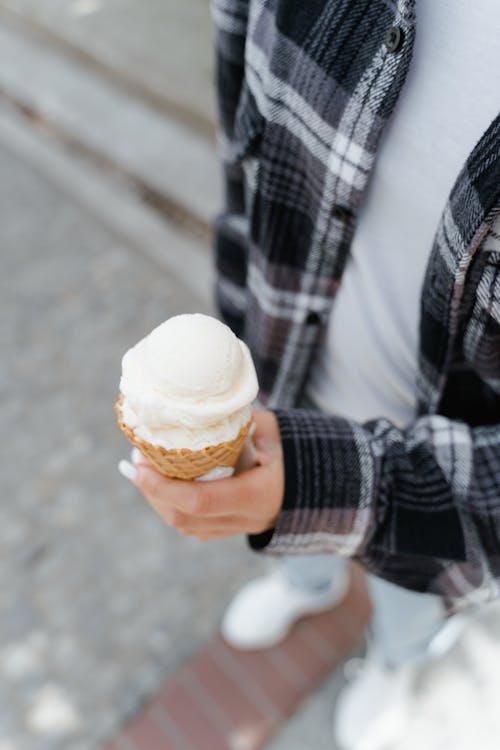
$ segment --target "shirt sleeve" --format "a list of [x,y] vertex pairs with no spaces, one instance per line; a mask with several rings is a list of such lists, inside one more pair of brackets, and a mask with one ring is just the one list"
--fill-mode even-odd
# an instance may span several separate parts
[[248,14],[248,3],[244,1],[213,0],[211,5],[215,29],[215,70],[218,118],[217,138],[219,155],[223,171],[224,193],[224,206],[214,223],[214,245],[216,273],[215,301],[220,315],[238,336],[242,336],[246,310],[246,291],[248,218],[245,210],[244,177],[241,162],[237,157],[238,148],[235,135],[235,122],[244,80],[244,54]]
[[402,431],[384,418],[362,424],[311,410],[276,410],[283,444],[285,468],[285,499],[276,528],[264,534],[250,537],[251,547],[275,554],[331,553],[358,559],[368,570],[406,588],[443,595],[452,608],[498,596],[498,579],[500,575],[500,425],[475,427],[437,415],[424,416]]

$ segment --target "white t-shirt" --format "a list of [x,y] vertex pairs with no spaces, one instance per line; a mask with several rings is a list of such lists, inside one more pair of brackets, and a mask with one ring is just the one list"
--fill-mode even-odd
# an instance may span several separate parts
[[440,216],[459,171],[473,148],[500,109],[500,0],[418,0],[415,50],[407,80],[394,114],[383,135],[373,174],[362,207],[349,258],[332,310],[325,343],[314,364],[307,389],[308,395],[320,409],[361,421],[385,415],[401,428],[413,418],[416,406],[415,383],[417,361],[420,296],[426,267]]

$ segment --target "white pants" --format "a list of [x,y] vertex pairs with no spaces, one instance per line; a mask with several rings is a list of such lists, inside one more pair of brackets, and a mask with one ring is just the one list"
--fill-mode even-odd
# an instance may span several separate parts
[[[392,584],[374,576],[368,575],[368,586],[373,608],[373,613],[367,634],[369,646],[387,665],[395,667],[424,654],[429,643],[441,628],[446,618],[445,609],[441,598],[437,595],[417,593]],[[288,579],[294,586],[319,591],[330,587],[334,578],[347,576],[348,560],[330,555],[286,556],[283,561]]]

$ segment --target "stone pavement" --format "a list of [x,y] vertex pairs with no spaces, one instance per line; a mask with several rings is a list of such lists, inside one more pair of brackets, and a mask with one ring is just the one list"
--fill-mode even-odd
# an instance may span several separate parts
[[191,224],[210,225],[221,204],[222,194],[220,171],[213,144],[209,139],[194,133],[181,122],[166,117],[141,99],[133,98],[83,63],[23,32],[0,24],[0,93],[28,115],[39,128],[52,133],[61,142],[93,159],[102,171],[119,171],[124,179],[132,180],[138,190],[158,203],[172,215],[183,216]]
[[[2,267],[0,297],[2,432],[5,439],[1,474],[3,503],[0,507],[0,746],[2,750],[97,750],[128,716],[132,716],[160,683],[212,634],[230,592],[262,563],[238,540],[208,546],[181,537],[164,526],[116,470],[116,463],[130,448],[115,424],[114,409],[122,353],[148,330],[171,314],[189,310],[207,310],[175,274],[140,253],[110,226],[55,187],[51,177],[35,170],[2,144],[0,148],[0,214]],[[165,253],[176,253],[175,245],[163,248]]]
[[0,0],[0,16],[20,23],[22,29],[38,35],[53,47],[61,46],[100,71],[102,76],[109,76],[115,82],[123,84],[133,94],[143,96],[161,109],[172,112],[195,129],[213,132],[214,109],[213,82],[212,27],[209,11],[209,0],[149,0],[143,3],[136,0]]

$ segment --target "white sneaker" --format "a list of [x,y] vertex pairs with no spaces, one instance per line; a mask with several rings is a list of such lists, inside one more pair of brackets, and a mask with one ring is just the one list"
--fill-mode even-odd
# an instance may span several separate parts
[[342,691],[335,706],[334,723],[334,739],[339,750],[384,750],[400,739],[409,718],[413,691],[413,684],[418,668],[415,663],[394,669],[389,669],[374,656],[369,656],[364,662],[360,672]]
[[354,675],[351,665],[355,662],[361,663],[357,673],[342,691],[336,703],[334,717],[334,737],[339,750],[385,750],[402,739],[412,706],[414,681],[423,666],[443,658],[458,641],[471,619],[471,614],[464,613],[449,618],[431,641],[423,654],[394,669],[389,668],[369,649],[366,660],[352,660],[345,665],[345,673],[349,680],[348,672]]
[[290,584],[283,570],[279,568],[270,574],[254,580],[245,585],[238,593],[230,604],[224,615],[221,625],[221,634],[228,644],[235,648],[243,650],[252,650],[270,648],[284,639],[295,622],[303,616],[320,612],[334,607],[346,594],[349,584],[349,574],[337,581],[326,591],[315,592],[299,588]]

